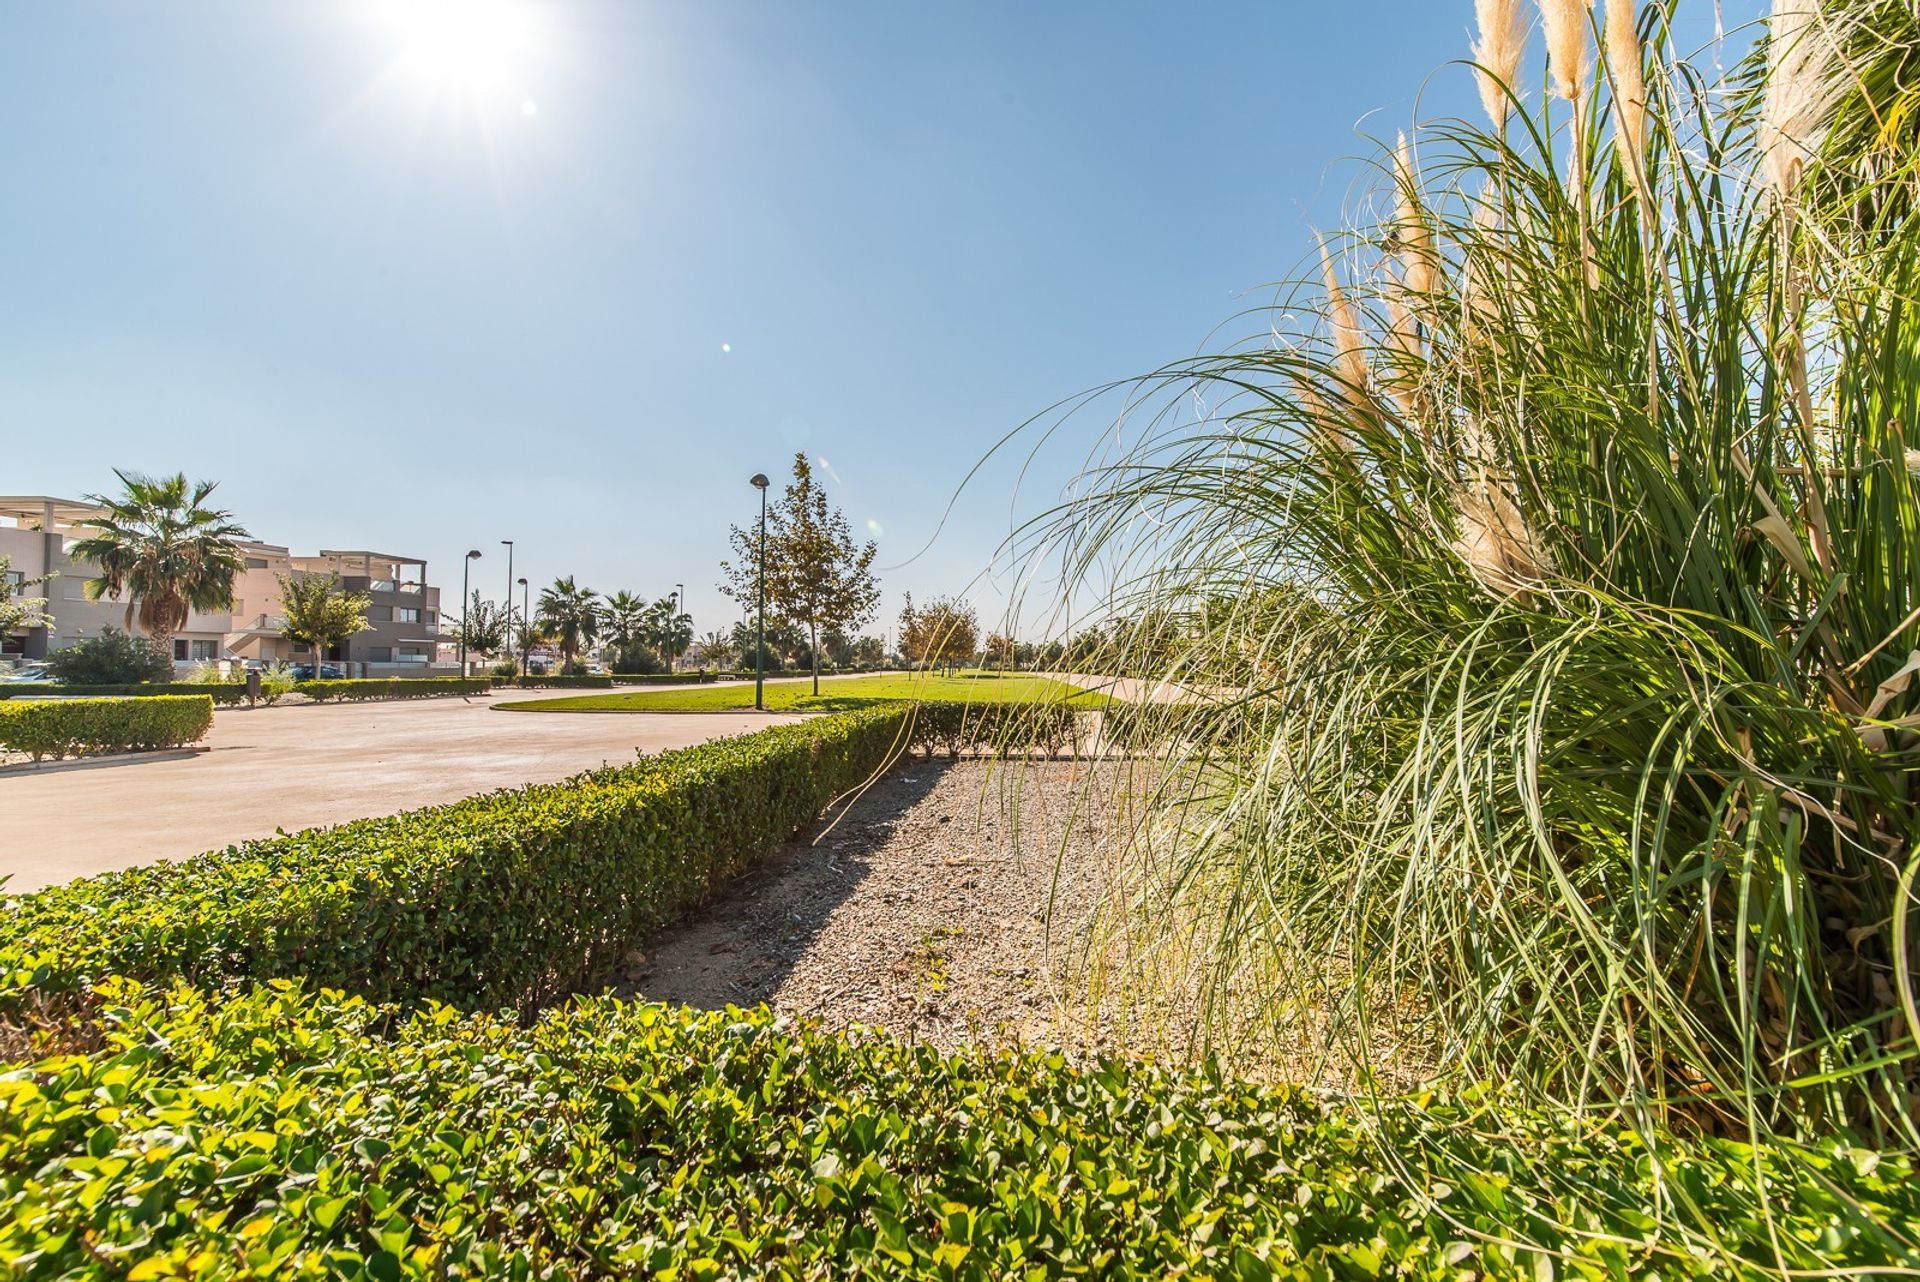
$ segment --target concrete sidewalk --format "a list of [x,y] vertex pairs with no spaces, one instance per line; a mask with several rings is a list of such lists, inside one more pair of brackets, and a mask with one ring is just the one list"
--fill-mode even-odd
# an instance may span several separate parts
[[556,780],[597,766],[629,762],[638,750],[656,752],[797,719],[790,715],[744,712],[701,715],[509,716],[493,712],[493,704],[524,698],[547,698],[563,692],[535,690],[488,697],[219,710],[205,745],[210,751],[95,758],[0,773],[0,878],[15,893],[106,870],[195,854],[246,839],[426,806],[504,787]]

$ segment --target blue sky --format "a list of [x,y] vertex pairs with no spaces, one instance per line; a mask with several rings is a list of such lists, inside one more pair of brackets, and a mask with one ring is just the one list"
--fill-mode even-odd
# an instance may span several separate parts
[[[495,40],[447,32],[417,0],[64,0],[8,7],[0,50],[0,165],[10,179],[0,209],[0,492],[75,494],[108,487],[112,466],[219,478],[222,497],[259,536],[301,549],[362,545],[426,556],[444,587],[468,545],[490,592],[506,575],[497,540],[518,539],[517,573],[657,596],[683,581],[702,631],[738,615],[715,589],[728,523],[752,515],[751,472],[781,473],[796,448],[828,462],[834,496],[855,524],[880,531],[887,627],[906,588],[921,596],[967,588],[1010,527],[1014,461],[986,468],[925,552],[961,476],[1000,436],[1058,399],[1194,352],[1265,283],[1296,271],[1316,226],[1337,223],[1369,134],[1468,108],[1467,0],[1378,0],[1374,3],[751,3],[729,0],[509,0]],[[1088,419],[1028,472],[1024,511],[1058,492],[1101,423]]]

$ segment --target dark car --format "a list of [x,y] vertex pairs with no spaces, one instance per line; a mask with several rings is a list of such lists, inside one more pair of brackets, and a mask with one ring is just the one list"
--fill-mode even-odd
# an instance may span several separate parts
[[[329,680],[344,679],[346,674],[343,668],[337,664],[323,663],[320,667],[320,679]],[[295,680],[314,680],[314,669],[312,664],[295,664],[289,669]]]

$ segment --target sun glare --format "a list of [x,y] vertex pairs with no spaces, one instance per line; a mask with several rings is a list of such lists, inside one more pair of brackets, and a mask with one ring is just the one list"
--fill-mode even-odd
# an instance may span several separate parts
[[539,33],[528,5],[512,0],[387,0],[385,12],[400,41],[402,64],[408,73],[436,87],[465,90],[518,90],[525,57],[532,52]]

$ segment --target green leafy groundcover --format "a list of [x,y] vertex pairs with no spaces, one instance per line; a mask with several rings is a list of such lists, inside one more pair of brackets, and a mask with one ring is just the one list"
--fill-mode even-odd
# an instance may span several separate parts
[[205,736],[213,720],[213,701],[204,693],[144,698],[88,698],[0,703],[0,750],[30,754],[35,761],[88,754],[172,748],[195,743]]
[[110,976],[220,984],[231,980],[294,977],[394,1001],[442,1000],[475,1007],[534,1006],[602,977],[649,932],[676,918],[890,763],[901,749],[904,712],[888,708],[798,723],[682,749],[556,783],[492,793],[441,806],[254,841],[190,859],[103,874],[0,903],[0,1014],[81,997],[89,981]]
[[[1665,1156],[1665,1195],[1687,1199],[1719,1241],[1682,1242],[1654,1187],[1653,1165],[1632,1135],[1492,1118],[1483,1105],[1412,1098],[1361,1113],[1293,1089],[1259,1089],[1212,1074],[1110,1065],[1080,1072],[1046,1056],[975,1053],[951,1057],[870,1035],[825,1035],[754,1012],[687,1013],[596,998],[553,1012],[532,1026],[438,1008],[409,1017],[283,981],[218,1006],[195,990],[118,989],[103,1049],[0,1073],[0,1266],[27,1280],[82,1277],[443,1278],[1059,1277],[1541,1277],[1722,1276],[1744,1264],[1846,1271],[1920,1262],[1911,1245],[1858,1234],[1843,1204],[1862,1203],[1887,1224],[1916,1223],[1920,1207],[1909,1163],[1832,1149],[1792,1162],[1736,1144],[1677,1146]],[[1762,1184],[1784,1214],[1769,1225],[1754,1213]]]
[[489,694],[493,683],[489,678],[466,678],[447,676],[419,678],[326,679],[301,681],[294,684],[294,692],[319,702],[414,698],[456,695]]

